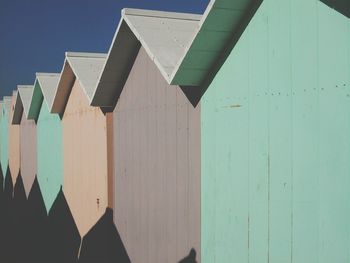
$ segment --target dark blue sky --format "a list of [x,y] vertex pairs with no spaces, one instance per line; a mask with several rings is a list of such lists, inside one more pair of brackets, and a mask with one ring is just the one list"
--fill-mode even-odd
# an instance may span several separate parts
[[60,72],[63,64],[65,51],[90,52],[107,52],[119,21],[121,9],[125,7],[150,9],[182,12],[203,13],[210,0],[107,0],[0,0],[0,98],[11,93],[17,84],[33,84],[36,72]]

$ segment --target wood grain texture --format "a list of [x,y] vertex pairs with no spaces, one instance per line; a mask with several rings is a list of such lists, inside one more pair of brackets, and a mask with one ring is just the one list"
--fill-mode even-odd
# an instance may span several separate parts
[[[62,127],[60,117],[56,114],[50,114],[46,100],[42,101],[37,123],[37,176],[38,180],[45,204],[47,212],[49,211],[53,203],[56,198],[63,183],[63,161],[62,138]],[[39,86],[39,90],[41,93],[41,89]]]
[[349,171],[350,141],[347,135],[350,131],[349,107],[350,63],[350,19],[319,1],[309,0],[264,0],[257,12],[201,100],[202,212],[202,263],[267,262],[273,263],[288,262],[308,263],[349,262],[350,233]]
[[30,191],[36,175],[37,171],[37,142],[36,125],[34,120],[27,120],[23,112],[20,127],[20,166],[24,187],[27,197],[28,197]]
[[1,128],[1,142],[0,146],[1,158],[1,163],[2,173],[5,178],[7,167],[8,169],[8,155],[9,155],[8,151],[9,145],[8,147],[9,141],[9,123],[8,125],[9,119],[9,114],[7,109],[5,105],[5,103],[3,103],[1,109],[0,130]]
[[63,144],[64,182],[63,187],[67,201],[77,225],[79,231],[81,236],[85,235],[104,213],[108,203],[108,167],[107,144],[107,121],[106,117],[98,107],[90,107],[88,100],[79,82],[75,81],[70,94],[62,120],[63,138]]
[[189,254],[191,248],[195,248],[199,260],[200,248],[200,105],[194,108],[179,87],[168,85],[142,47],[131,72],[114,111],[114,127],[115,203],[115,221],[130,258],[132,262],[152,263],[159,262],[177,262]]
[[13,125],[12,122],[13,115],[14,111],[14,107],[16,102],[17,97],[17,93],[14,93],[12,97],[12,101],[11,106],[9,117],[9,166],[12,178],[13,184],[17,183],[16,182],[17,176],[19,175],[20,167],[20,126],[18,125]]

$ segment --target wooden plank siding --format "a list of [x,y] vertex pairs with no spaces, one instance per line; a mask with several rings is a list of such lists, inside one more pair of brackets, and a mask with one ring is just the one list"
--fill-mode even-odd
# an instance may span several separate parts
[[264,0],[257,12],[202,98],[201,102],[202,168],[202,263],[248,262],[253,263],[268,262],[272,263],[291,262],[306,263],[349,262],[350,204],[349,194],[350,150],[350,103],[349,97],[350,77],[350,20],[321,2],[312,0]]
[[9,129],[9,166],[12,178],[13,185],[14,184],[15,184],[20,171],[20,126],[18,125],[12,124],[13,115],[14,111],[14,107],[16,102],[17,96],[17,92],[14,92],[12,99],[9,117],[9,123],[8,121]]
[[76,79],[69,96],[62,120],[63,138],[63,160],[64,180],[63,189],[69,206],[76,223],[81,236],[85,235],[104,213],[108,204],[108,170],[112,171],[112,168],[108,169],[107,140],[107,118],[99,107],[91,107],[79,81]]
[[29,194],[37,172],[37,143],[36,124],[34,120],[28,120],[23,111],[20,127],[20,166],[24,187],[27,196],[27,198]]
[[61,121],[59,115],[50,113],[47,104],[45,100],[43,100],[41,106],[37,124],[37,150],[38,180],[45,204],[47,212],[49,211],[59,192],[60,188],[63,184],[63,166],[62,133]]
[[142,47],[141,48],[114,111],[114,164],[115,168],[114,187],[114,216],[117,227],[132,262],[152,263],[157,262],[177,262],[189,254],[192,247],[197,253],[197,260],[200,261],[200,105],[194,108],[179,87],[168,85],[158,69]]
[[1,112],[2,115],[0,123],[1,135],[1,145],[0,143],[1,151],[1,165],[3,177],[5,177],[8,166],[8,151],[9,145],[8,147],[9,141],[9,130],[8,132],[9,126],[8,124],[9,120],[9,115],[8,111],[7,102],[5,102],[5,97],[2,105]]

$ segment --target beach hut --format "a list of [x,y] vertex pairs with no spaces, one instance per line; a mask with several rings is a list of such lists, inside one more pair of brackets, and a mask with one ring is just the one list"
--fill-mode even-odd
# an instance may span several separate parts
[[35,120],[37,127],[36,126],[37,136],[37,176],[39,184],[45,204],[47,212],[49,211],[63,183],[63,166],[62,143],[62,130],[60,118],[58,114],[50,114],[54,96],[59,78],[59,74],[51,73],[37,73],[28,113],[28,119]]
[[80,235],[83,236],[93,227],[105,212],[107,207],[112,205],[111,191],[108,193],[108,184],[112,177],[113,170],[112,165],[111,155],[108,155],[109,148],[111,149],[111,113],[106,113],[99,107],[94,107],[90,106],[91,98],[99,76],[105,61],[106,54],[67,52],[61,75],[55,97],[53,103],[52,112],[56,113],[62,116],[63,163],[63,170],[64,176],[63,190],[74,219],[77,225]]
[[[2,135],[1,137],[2,131],[1,127],[2,119],[2,114],[3,116],[2,112],[3,106],[3,102],[4,101],[0,100],[0,166],[1,164],[1,141]],[[2,170],[1,168],[1,172],[2,174]]]
[[[281,0],[253,1],[212,0],[175,63],[161,71],[168,84],[179,85],[194,105],[200,106],[199,146],[189,146],[188,151],[198,148],[200,157],[201,262],[285,262],[291,260],[297,262],[349,262],[349,204],[350,140],[347,135],[350,131],[349,107],[350,67],[350,49],[349,26],[350,7],[347,1]],[[137,250],[145,233],[155,233],[155,229],[144,231],[147,219],[164,218],[166,208],[160,212],[148,203],[144,218],[142,211],[145,200],[167,200],[168,188],[159,193],[169,178],[170,164],[166,165],[160,182],[152,182],[152,187],[146,188],[150,176],[136,177],[146,173],[148,166],[155,174],[160,164],[153,159],[159,146],[156,140],[146,140],[151,124],[140,129],[141,124],[153,121],[162,128],[162,115],[152,114],[145,118],[142,114],[132,116],[141,93],[146,101],[151,93],[141,88],[131,95],[128,91],[128,84],[137,77],[134,71],[142,53],[147,53],[157,67],[161,69],[163,49],[152,42],[162,43],[162,39],[171,28],[156,30],[161,23],[149,25],[140,13],[133,20],[126,10],[111,48],[92,103],[113,105],[113,99],[118,99],[114,113],[115,172],[115,220],[133,262],[146,262],[132,250]],[[133,61],[137,53],[135,63],[126,71],[119,71],[123,60]],[[148,259],[155,253],[150,240],[144,252]],[[178,173],[174,184],[189,194]],[[157,134],[159,139],[170,131],[154,129],[149,134]],[[155,79],[143,71],[142,85]],[[169,122],[175,118],[177,123],[181,123],[178,110],[173,118],[165,118]],[[147,159],[140,158],[139,153],[149,148]],[[181,161],[178,170],[194,166]],[[149,29],[162,33],[146,38]],[[172,159],[177,161],[187,155],[182,153]],[[160,156],[163,164],[166,160],[166,150]],[[135,143],[141,148],[128,153]],[[182,212],[177,212],[177,225],[182,224],[178,217]],[[157,237],[166,244],[163,234]],[[172,196],[183,196],[181,190]],[[128,187],[134,183],[142,188]],[[172,130],[182,130],[174,124]],[[177,131],[173,136],[180,142]],[[129,123],[134,123],[131,130],[127,127]],[[171,40],[178,39],[173,32]],[[162,95],[158,92],[154,100]],[[154,258],[152,262],[163,262]],[[163,222],[156,221],[158,227]],[[150,108],[148,103],[143,110]],[[169,109],[163,104],[165,111]]]
[[191,14],[172,13],[130,9],[123,9],[122,17],[109,52],[108,57],[92,100],[94,106],[102,105],[113,109],[114,181],[114,220],[131,262],[178,262],[189,255],[200,261],[200,106],[194,107],[180,86],[170,86],[166,79],[198,27],[200,16]]
[[11,107],[11,97],[7,96],[6,95],[3,99],[2,110],[1,108],[2,113],[1,122],[1,145],[0,143],[1,151],[1,164],[3,176],[4,176],[5,178],[8,167],[9,151],[9,115]]
[[16,90],[17,91],[13,91],[13,94],[11,98],[11,104],[8,122],[9,128],[9,168],[11,173],[12,179],[13,184],[15,184],[20,171],[20,129],[18,125],[14,125],[12,122],[13,117],[14,113],[15,104],[17,99],[18,91]]
[[[348,250],[350,243],[348,236],[350,229],[348,222],[350,202],[349,178],[350,164],[347,160],[350,155],[350,140],[347,135],[350,131],[349,107],[350,69],[349,1],[284,1],[264,0],[255,12],[250,8],[243,8],[241,13],[235,11],[235,3],[248,3],[254,1],[212,1],[207,11],[200,30],[180,67],[186,76],[186,58],[195,57],[198,51],[196,47],[214,42],[216,47],[225,47],[217,55],[217,63],[209,63],[211,70],[204,70],[204,75],[210,76],[205,85],[206,91],[201,100],[201,146],[202,164],[201,168],[202,190],[202,262],[278,262],[292,261],[297,262],[346,262],[350,260]],[[213,37],[227,27],[231,38],[225,39],[203,37],[211,27]],[[200,85],[205,80],[190,74],[189,81],[183,81],[183,85],[192,83]],[[235,20],[244,22],[235,25]]]
[[30,104],[34,88],[33,86],[25,85],[18,85],[18,93],[14,109],[12,124],[19,125],[20,129],[20,169],[25,191],[28,198],[28,196],[32,187],[37,171],[37,152],[36,150],[37,144],[36,125],[34,120],[27,119],[29,111]]

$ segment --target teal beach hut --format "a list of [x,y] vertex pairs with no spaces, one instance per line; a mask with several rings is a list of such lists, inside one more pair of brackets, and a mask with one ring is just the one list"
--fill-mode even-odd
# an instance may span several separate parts
[[1,164],[1,145],[2,135],[1,137],[2,131],[1,126],[2,114],[3,102],[1,99],[0,104],[0,166]]
[[63,183],[63,167],[62,144],[62,129],[59,115],[50,113],[59,78],[59,74],[47,73],[37,73],[32,97],[28,115],[28,119],[34,119],[37,124],[37,176],[38,180],[45,204],[47,212],[49,211]]
[[9,117],[11,106],[12,97],[5,96],[3,99],[1,111],[0,127],[1,133],[0,143],[1,157],[1,162],[2,172],[4,177],[6,176],[6,172],[8,168],[9,162]]
[[173,83],[194,86],[200,91],[201,107],[201,237],[202,254],[201,263],[256,262],[349,262],[350,230],[350,161],[350,55],[350,1],[282,0],[244,1],[221,0],[211,2],[202,20],[197,34],[174,75]]

